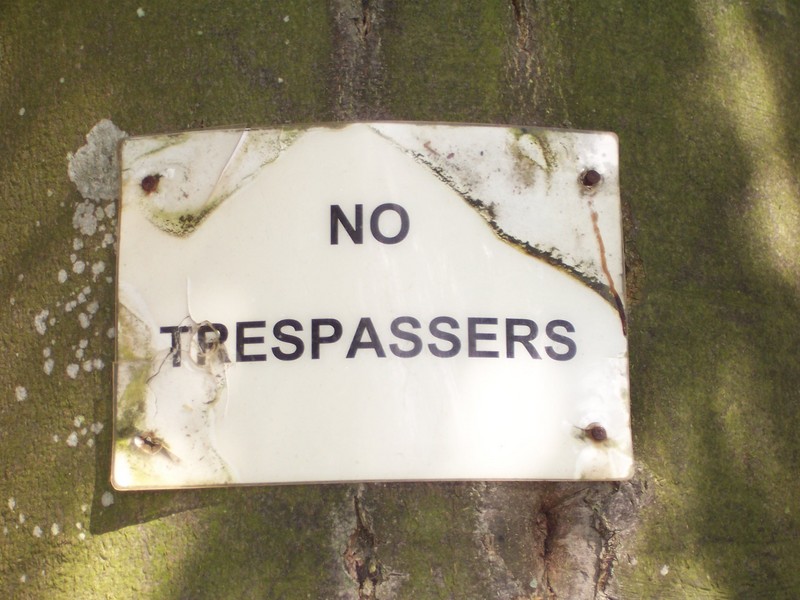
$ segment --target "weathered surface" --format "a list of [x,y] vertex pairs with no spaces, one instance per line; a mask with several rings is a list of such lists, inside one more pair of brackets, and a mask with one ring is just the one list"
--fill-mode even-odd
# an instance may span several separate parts
[[[244,2],[137,5],[10,0],[0,8],[0,244],[0,346],[4,358],[0,372],[0,596],[17,598],[136,597],[173,598],[486,598],[795,597],[800,595],[799,457],[798,272],[799,185],[793,165],[799,159],[800,8],[787,2],[608,3],[462,2]],[[104,117],[132,135],[189,128],[378,118],[519,123],[617,131],[620,137],[623,200],[627,206],[631,370],[635,447],[642,469],[633,482],[616,485],[468,483],[290,487],[119,494],[108,485],[114,308],[114,201],[82,197],[68,176],[66,156],[85,144],[84,136]]]

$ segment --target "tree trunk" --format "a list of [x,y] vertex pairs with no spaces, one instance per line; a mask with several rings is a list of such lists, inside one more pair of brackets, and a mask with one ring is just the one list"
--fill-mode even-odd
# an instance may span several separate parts
[[[404,2],[384,0],[142,3],[7,0],[0,8],[0,200],[1,288],[0,451],[0,596],[11,598],[634,598],[739,597],[790,598],[800,596],[800,436],[799,314],[800,310],[800,182],[794,165],[800,158],[800,7],[787,2],[536,2],[532,0]],[[622,195],[625,213],[634,448],[639,466],[633,481],[618,483],[421,483],[264,487],[117,494],[109,487],[114,309],[114,198],[98,204],[83,199],[68,177],[66,155],[82,146],[87,132],[104,117],[132,135],[198,128],[379,119],[495,123],[616,131],[620,138]],[[99,179],[109,174],[110,153],[96,166]]]

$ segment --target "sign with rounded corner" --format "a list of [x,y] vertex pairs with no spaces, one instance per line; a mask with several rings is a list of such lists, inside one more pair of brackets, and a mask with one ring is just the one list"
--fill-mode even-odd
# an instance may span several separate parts
[[360,123],[267,129],[200,131],[126,139],[121,146],[122,181],[118,269],[117,347],[112,482],[118,490],[281,483],[418,480],[612,480],[630,477],[633,467],[631,434],[617,138],[614,134],[500,126],[394,123]]

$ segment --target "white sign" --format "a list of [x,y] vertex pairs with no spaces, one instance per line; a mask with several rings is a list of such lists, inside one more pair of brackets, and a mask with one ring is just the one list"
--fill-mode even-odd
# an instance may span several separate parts
[[123,144],[119,249],[115,431],[112,480],[118,490],[240,484],[385,480],[621,479],[632,473],[617,142],[613,134],[481,126],[374,123],[263,130],[209,131],[127,139]]

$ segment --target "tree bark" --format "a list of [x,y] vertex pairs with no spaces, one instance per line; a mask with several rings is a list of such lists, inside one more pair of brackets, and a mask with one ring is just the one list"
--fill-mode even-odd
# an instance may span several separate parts
[[[788,2],[536,2],[532,0],[436,2],[373,0],[130,4],[8,0],[0,9],[0,245],[0,303],[2,366],[0,370],[0,596],[12,598],[581,598],[794,597],[800,596],[799,364],[800,269],[798,176],[800,105],[800,8]],[[84,144],[84,136],[104,117],[131,135],[200,128],[381,119],[497,123],[615,131],[620,137],[622,193],[625,210],[633,426],[638,469],[633,481],[617,483],[421,483],[268,487],[117,494],[109,485],[114,312],[115,198],[87,203],[68,177],[66,156]],[[97,165],[98,178],[109,174],[111,155]]]

